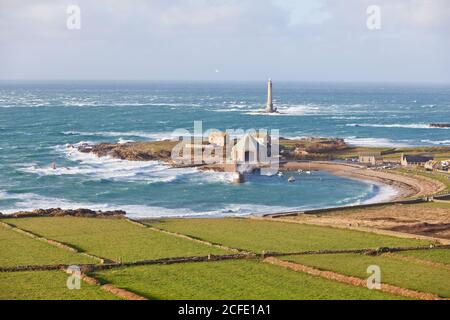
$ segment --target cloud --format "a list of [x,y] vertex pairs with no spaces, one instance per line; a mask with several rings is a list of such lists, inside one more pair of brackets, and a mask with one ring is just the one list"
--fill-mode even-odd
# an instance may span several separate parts
[[322,23],[331,17],[331,13],[325,9],[323,1],[317,0],[306,0],[302,1],[294,0],[274,0],[273,2],[275,6],[279,7],[286,11],[286,13],[289,17],[289,25],[292,26],[310,24],[320,24]]
[[[450,50],[450,2],[446,0],[348,0],[344,1],[328,0],[150,0],[59,0],[0,0],[0,7],[0,69],[4,78],[42,78],[142,78],[165,79],[207,79],[215,69],[221,70],[215,77],[222,79],[257,79],[269,76],[293,80],[399,80],[420,79],[442,81],[450,80],[448,75]],[[77,4],[81,7],[82,29],[70,32],[66,27],[66,7],[71,4]],[[378,31],[371,31],[366,28],[367,7],[375,3],[382,9],[382,28]]]

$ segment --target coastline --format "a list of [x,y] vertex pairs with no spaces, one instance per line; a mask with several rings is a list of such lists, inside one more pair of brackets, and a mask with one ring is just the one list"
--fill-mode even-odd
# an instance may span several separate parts
[[297,170],[315,170],[326,171],[334,175],[360,180],[367,182],[373,183],[380,187],[380,193],[383,188],[391,188],[396,193],[392,193],[375,202],[373,198],[368,200],[371,203],[386,201],[397,201],[428,196],[436,193],[446,188],[443,184],[435,180],[428,179],[424,177],[410,176],[406,176],[391,172],[370,170],[363,166],[343,163],[320,161],[314,162],[287,162],[281,166],[280,170],[286,171]]

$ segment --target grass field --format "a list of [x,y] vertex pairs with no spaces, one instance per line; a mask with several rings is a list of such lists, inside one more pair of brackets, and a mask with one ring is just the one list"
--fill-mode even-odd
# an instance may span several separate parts
[[450,201],[445,201],[447,202],[431,202],[420,204],[415,205],[418,206],[420,206],[419,205],[427,207],[436,208],[446,209],[450,209]]
[[[256,260],[230,260],[224,261],[183,263],[168,265],[154,265],[116,268],[94,272],[93,276],[102,281],[152,299],[399,299],[399,297],[290,270]],[[169,219],[151,223],[158,227],[201,238],[209,241],[256,252],[267,251],[293,252],[320,249],[368,248],[424,245],[428,242],[379,235],[363,232],[288,223],[229,218],[225,219]],[[58,240],[99,256],[126,261],[135,261],[170,257],[230,253],[220,249],[134,225],[122,219],[65,217],[8,219],[9,223],[51,239]],[[438,294],[444,297],[450,297],[450,270],[445,266],[430,266],[412,261],[403,261],[391,256],[374,257],[354,254],[320,255],[292,256],[285,259],[367,279],[366,267],[371,264],[379,265],[382,270],[382,281],[406,288]],[[82,282],[82,290],[67,290],[66,285],[67,275],[61,271],[26,271],[0,273],[0,299],[110,299],[115,297],[95,286],[90,286]],[[96,263],[88,258],[25,236],[5,228],[0,228],[0,266],[11,266],[27,264],[67,264]],[[399,257],[406,256],[442,263],[448,263],[450,249],[396,253]]]
[[437,249],[433,250],[428,250],[412,251],[408,251],[396,253],[403,256],[416,258],[444,264],[448,264],[450,269],[450,250],[448,249]]
[[339,283],[307,275],[256,261],[240,261],[233,261],[198,263],[135,267],[110,270],[96,273],[95,276],[111,283],[118,287],[127,289],[152,299],[294,299],[399,299],[398,297],[367,289]]
[[128,261],[134,261],[156,259],[168,257],[188,256],[214,254],[223,254],[228,252],[216,248],[188,241],[140,227],[120,219],[110,219],[63,217],[56,217],[52,218],[28,218],[10,219],[8,222],[26,230],[34,232],[42,236],[72,245],[86,252],[115,260]]
[[370,147],[350,147],[343,150],[339,150],[331,152],[331,155],[335,158],[341,159],[357,157],[361,153],[366,152],[383,153],[387,152],[388,153],[383,155],[384,161],[395,161],[399,162],[402,153],[407,154],[413,155],[424,154],[432,154],[435,160],[445,160],[450,159],[450,147],[446,146],[431,146],[429,147],[415,147],[397,148],[394,150],[390,148]]
[[396,260],[386,256],[379,256],[375,257],[371,256],[356,254],[336,254],[334,255],[303,255],[286,257],[283,259],[315,267],[365,279],[368,277],[367,270],[368,266],[373,265],[379,266],[381,270],[381,282],[419,291],[433,293],[443,297],[450,297],[450,269],[444,268],[437,268],[413,262]]
[[427,245],[425,241],[398,238],[368,233],[324,227],[277,222],[261,221],[245,219],[233,219],[170,219],[152,223],[156,227],[194,236],[206,240],[256,252],[268,251],[289,252],[297,252],[307,250],[330,249],[349,249],[406,246]]
[[36,265],[59,264],[73,264],[94,263],[96,262],[87,257],[73,253],[43,242],[33,239],[1,226],[0,227],[0,267],[8,267],[20,265]]
[[410,175],[414,175],[421,176],[439,181],[440,182],[445,186],[445,188],[442,192],[442,193],[446,193],[450,192],[450,175],[442,173],[425,171],[424,169],[409,169],[400,168],[393,170],[400,173]]
[[22,272],[0,273],[0,300],[10,299],[31,300],[105,300],[117,299],[117,297],[103,290],[98,286],[93,286],[82,282],[79,290],[75,289],[69,290],[66,285],[68,275],[61,271],[44,271],[30,272]]

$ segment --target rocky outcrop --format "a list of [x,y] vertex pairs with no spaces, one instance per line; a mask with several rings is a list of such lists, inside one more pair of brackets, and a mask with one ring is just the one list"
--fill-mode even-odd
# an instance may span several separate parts
[[291,160],[332,160],[334,157],[334,153],[345,150],[349,148],[343,139],[337,138],[317,138],[312,137],[293,140],[282,138],[280,138],[280,153],[284,159]]
[[20,211],[12,214],[2,215],[1,218],[10,218],[33,217],[54,217],[63,216],[86,217],[122,217],[126,215],[126,212],[121,210],[107,211],[95,211],[87,209],[70,209],[66,210],[59,208],[53,208],[49,209],[38,209],[31,211]]
[[118,143],[117,144],[103,143],[97,144],[95,145],[85,144],[78,146],[78,151],[85,153],[92,153],[100,157],[108,156],[119,159],[133,161],[148,161],[155,160],[167,162],[171,160],[171,152],[173,148],[178,142],[172,141],[155,141],[153,142],[130,142],[122,144]]
[[432,128],[450,128],[450,123],[431,123],[429,126]]

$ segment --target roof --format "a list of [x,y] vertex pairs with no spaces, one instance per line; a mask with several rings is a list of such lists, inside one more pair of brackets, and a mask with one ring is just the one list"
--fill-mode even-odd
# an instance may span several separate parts
[[429,155],[403,155],[404,159],[408,162],[415,163],[422,163],[427,162],[431,160],[433,160],[433,156]]
[[247,134],[243,136],[239,141],[233,148],[243,148],[246,150],[257,150],[259,146],[259,142],[251,135],[249,134]]

